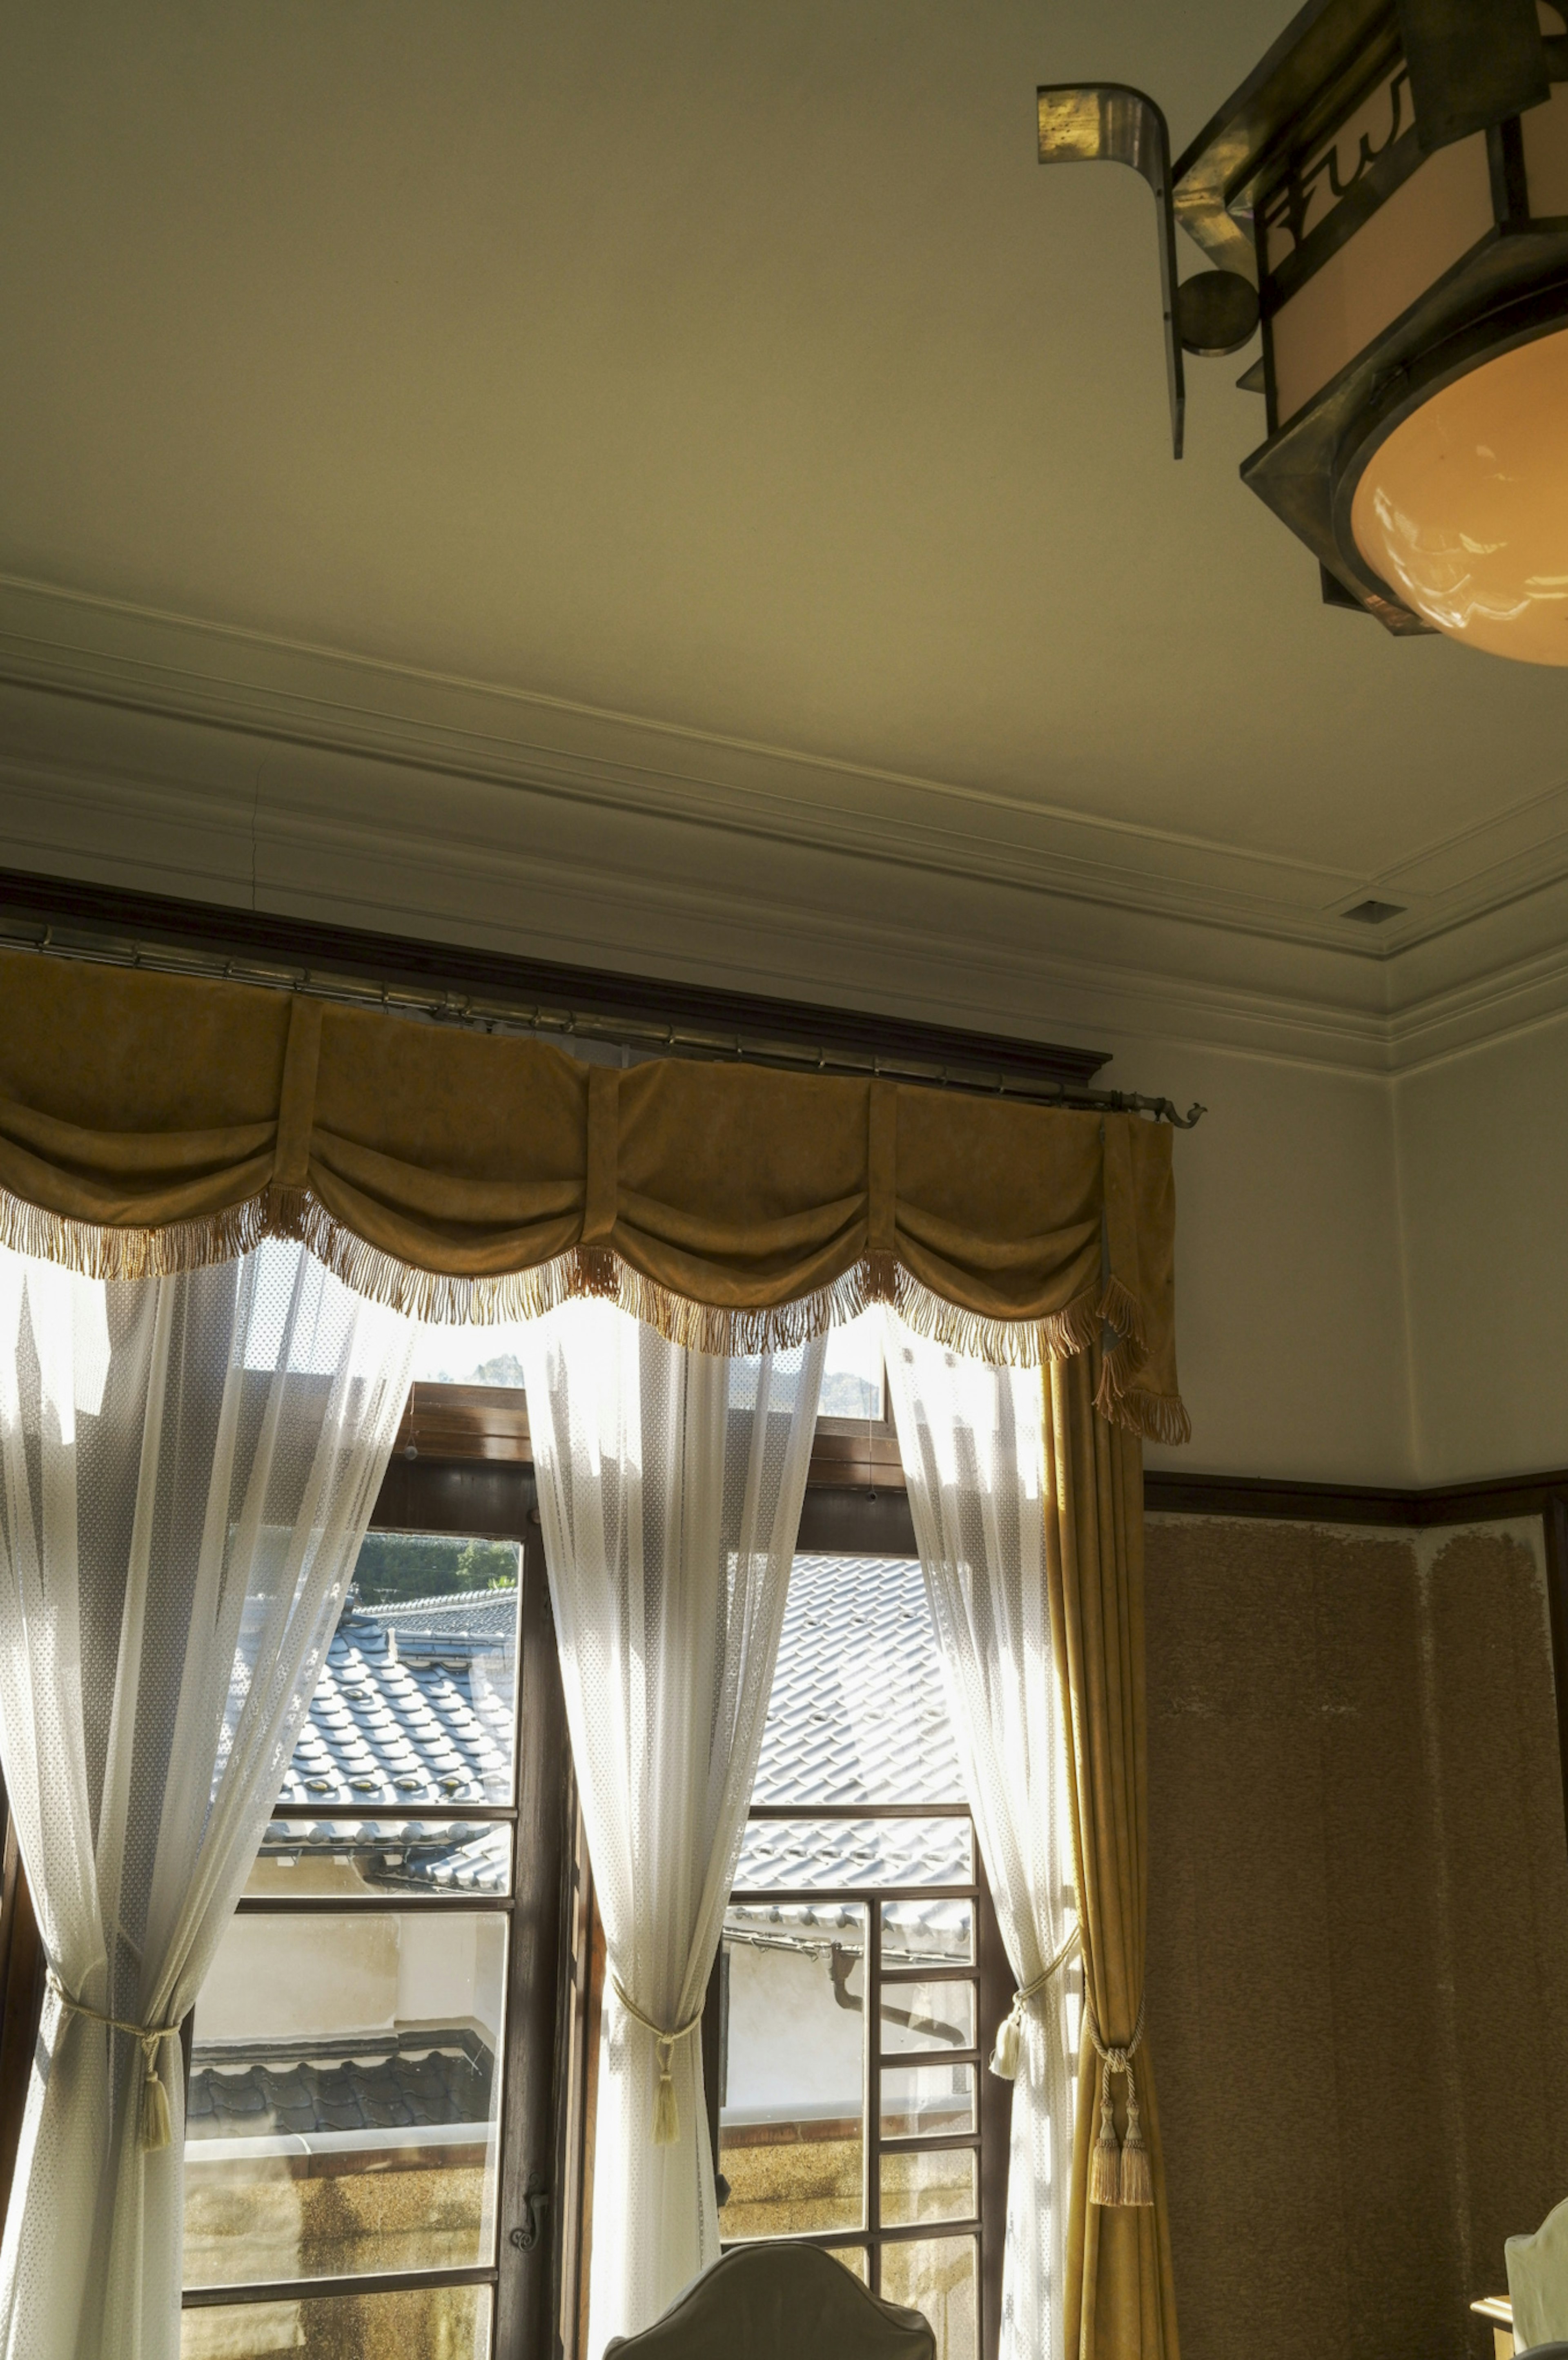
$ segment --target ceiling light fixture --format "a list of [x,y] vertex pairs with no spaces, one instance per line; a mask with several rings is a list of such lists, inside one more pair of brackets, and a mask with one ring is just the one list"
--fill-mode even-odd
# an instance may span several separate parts
[[[1263,357],[1238,381],[1267,399],[1268,439],[1242,465],[1244,479],[1319,558],[1324,600],[1370,612],[1397,636],[1439,631],[1482,650],[1535,663],[1568,664],[1568,16],[1535,0],[1312,0],[1172,169],[1163,114],[1148,95],[1117,84],[1052,86],[1038,91],[1040,161],[1122,160],[1142,173],[1158,203],[1173,449],[1182,453],[1185,355],[1237,351],[1261,322]],[[1173,235],[1179,223],[1215,267],[1179,283]]]

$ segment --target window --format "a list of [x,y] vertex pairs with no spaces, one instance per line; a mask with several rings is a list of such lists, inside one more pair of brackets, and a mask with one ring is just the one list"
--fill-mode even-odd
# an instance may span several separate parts
[[569,1833],[565,1735],[531,1488],[519,1470],[395,1466],[383,1497],[412,1527],[446,1518],[453,1530],[372,1530],[262,1849],[194,2010],[188,2063],[184,2356],[438,2350],[450,2360],[555,2347],[550,2311],[561,2300],[548,2210],[557,2179],[553,2108],[562,1900],[570,1925],[582,1918],[583,1883],[562,1874]]
[[[802,1554],[796,1559],[754,1797],[710,2003],[722,2229],[725,2241],[796,2234],[830,2248],[877,2292],[922,2310],[936,2330],[942,2360],[976,2360],[995,2347],[1010,2088],[982,2070],[1011,1987],[962,1787],[920,1568],[912,1559]],[[907,1530],[904,1502],[885,1504]]]

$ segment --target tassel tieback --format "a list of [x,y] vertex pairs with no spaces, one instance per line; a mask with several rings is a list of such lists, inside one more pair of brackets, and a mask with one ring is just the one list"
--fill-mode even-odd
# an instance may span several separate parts
[[1077,1927],[1044,1969],[1031,1983],[1015,1991],[1009,2013],[999,2027],[988,2068],[998,2079],[1016,2081],[1020,2060],[1024,2010],[1046,1990],[1054,1976],[1074,1955],[1081,1944],[1081,1928]]
[[144,2069],[139,2130],[139,2147],[146,2152],[155,2152],[169,2147],[172,2130],[169,2094],[158,2066],[163,2042],[180,2037],[180,2025],[149,2027],[116,2018],[93,2008],[70,1994],[51,1967],[46,1977],[64,2013],[82,2017],[137,2041],[141,2047]]
[[[1154,2201],[1149,2160],[1142,2132],[1132,2061],[1144,2032],[1144,2004],[1141,2000],[1134,2033],[1125,2047],[1107,2047],[1102,2043],[1092,2009],[1086,2012],[1085,2022],[1092,2042],[1102,2062],[1099,2133],[1090,2158],[1089,2202],[1103,2207],[1151,2206]],[[1113,2074],[1125,2076],[1127,2085],[1126,2136],[1118,2147],[1110,2084]]]
[[701,2009],[684,2024],[669,2030],[650,2018],[631,2000],[617,1979],[611,1977],[612,1985],[621,2007],[655,2039],[659,2071],[651,2136],[654,2146],[673,2146],[679,2138],[680,2118],[671,2070],[674,2045],[697,2030],[702,2021]]

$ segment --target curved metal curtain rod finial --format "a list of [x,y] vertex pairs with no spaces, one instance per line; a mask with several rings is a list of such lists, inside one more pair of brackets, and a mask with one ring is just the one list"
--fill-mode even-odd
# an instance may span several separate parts
[[1106,82],[1078,85],[1050,85],[1037,88],[1040,162],[1043,163],[1107,160],[1127,164],[1145,179],[1156,200],[1168,382],[1173,458],[1180,460],[1183,451],[1185,392],[1182,350],[1177,324],[1177,277],[1169,131],[1162,110],[1148,94],[1125,84]]
[[1146,93],[1118,83],[1043,86],[1037,89],[1040,160],[1043,163],[1106,160],[1126,164],[1145,179],[1156,201],[1173,457],[1183,454],[1185,396],[1183,352],[1212,355],[1239,351],[1258,329],[1259,301],[1250,280],[1233,269],[1209,269],[1180,283],[1175,255],[1175,217],[1168,127],[1161,108]]

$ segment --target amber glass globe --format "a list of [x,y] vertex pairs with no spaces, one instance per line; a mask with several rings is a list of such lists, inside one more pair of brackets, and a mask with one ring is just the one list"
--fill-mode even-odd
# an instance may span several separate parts
[[1441,630],[1479,649],[1529,662],[1568,665],[1568,330],[1559,330],[1486,361],[1429,399],[1386,438],[1366,465],[1352,504],[1352,531],[1364,560],[1408,605]]

